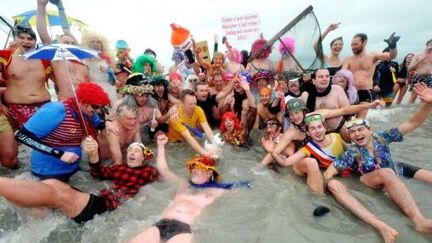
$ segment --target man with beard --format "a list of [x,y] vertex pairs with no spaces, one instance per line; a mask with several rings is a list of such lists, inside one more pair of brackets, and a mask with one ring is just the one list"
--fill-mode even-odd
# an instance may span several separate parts
[[50,95],[45,86],[48,79],[48,75],[51,71],[50,62],[41,60],[27,60],[21,55],[34,49],[36,44],[36,35],[33,31],[30,26],[17,25],[15,31],[16,43],[16,48],[0,51],[0,72],[5,83],[6,89],[2,97],[2,104],[5,105],[4,110],[15,128],[21,128],[26,121],[44,104],[50,101]]
[[[321,109],[337,109],[346,107],[350,105],[348,99],[343,90],[340,86],[336,85],[331,85],[330,80],[330,75],[328,70],[324,68],[316,70],[312,75],[313,87],[308,91],[303,92],[300,98],[306,103],[307,108],[310,112]],[[342,137],[345,141],[349,141],[349,137],[344,124],[345,120],[343,116],[338,116],[328,119],[326,119],[324,123],[328,132],[333,132],[340,133]]]
[[[354,36],[351,43],[351,46],[354,56],[346,57],[341,68],[350,70],[354,76],[354,86],[358,91],[359,103],[368,102],[372,101],[373,76],[378,60],[391,60],[395,58],[397,54],[396,44],[400,37],[393,33],[388,39],[384,40],[388,45],[389,49],[389,52],[383,53],[379,53],[375,52],[371,53],[367,53],[365,48],[367,43],[367,35],[363,33],[359,33]],[[365,118],[367,114],[367,110],[357,114],[357,117]]]

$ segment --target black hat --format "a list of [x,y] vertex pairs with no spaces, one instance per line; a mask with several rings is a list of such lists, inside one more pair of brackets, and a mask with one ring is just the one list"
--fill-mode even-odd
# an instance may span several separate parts
[[26,33],[30,35],[33,39],[36,39],[36,35],[34,31],[33,30],[30,25],[24,23],[20,23],[20,24],[15,25],[14,30],[14,35],[16,38],[19,34],[24,33]]
[[166,87],[169,85],[169,81],[162,76],[155,76],[157,77],[153,77],[151,83],[154,86],[158,85],[162,85]]

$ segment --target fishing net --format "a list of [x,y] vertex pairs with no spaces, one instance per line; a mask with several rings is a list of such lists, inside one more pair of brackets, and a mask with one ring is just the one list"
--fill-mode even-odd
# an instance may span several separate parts
[[288,78],[294,78],[299,76],[304,71],[314,70],[322,66],[322,58],[323,56],[321,42],[321,30],[317,19],[313,11],[313,7],[309,6],[274,36],[269,40],[267,44],[260,49],[257,53],[249,58],[249,62],[253,60],[268,48],[272,48],[272,52],[269,58],[275,64],[276,70],[276,74],[282,74]]

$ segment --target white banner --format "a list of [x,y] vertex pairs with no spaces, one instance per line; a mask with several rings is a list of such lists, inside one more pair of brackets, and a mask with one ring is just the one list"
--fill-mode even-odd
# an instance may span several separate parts
[[221,19],[223,34],[225,36],[231,41],[236,42],[242,42],[246,41],[248,42],[252,42],[259,38],[261,32],[261,24],[260,19],[258,13],[247,13],[249,14],[235,15],[237,16],[222,17]]

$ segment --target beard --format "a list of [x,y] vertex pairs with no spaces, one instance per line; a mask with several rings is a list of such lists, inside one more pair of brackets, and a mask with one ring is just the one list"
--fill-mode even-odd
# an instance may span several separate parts
[[356,55],[360,54],[363,50],[363,48],[361,48],[354,50],[353,48],[352,52]]

